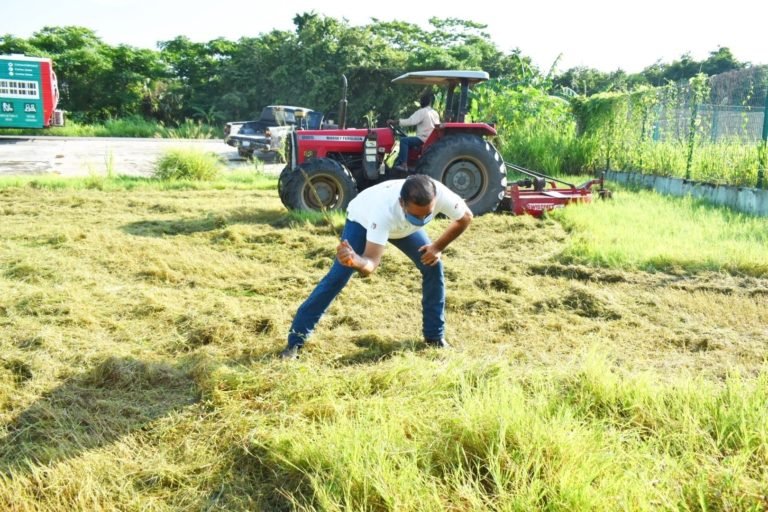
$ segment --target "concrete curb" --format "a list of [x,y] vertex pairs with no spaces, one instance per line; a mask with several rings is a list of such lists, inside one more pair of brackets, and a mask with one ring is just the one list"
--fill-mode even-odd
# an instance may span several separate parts
[[768,217],[768,190],[744,187],[737,187],[699,182],[677,178],[649,175],[636,172],[606,171],[605,179],[622,184],[634,185],[653,190],[665,195],[682,196],[689,195],[696,198],[704,199],[714,204],[730,207],[738,211],[758,216]]

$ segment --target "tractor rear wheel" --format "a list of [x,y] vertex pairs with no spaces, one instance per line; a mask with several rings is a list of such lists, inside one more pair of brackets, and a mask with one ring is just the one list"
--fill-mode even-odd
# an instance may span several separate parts
[[495,211],[504,194],[506,183],[506,167],[501,156],[492,144],[479,136],[468,134],[460,134],[447,136],[432,144],[419,161],[416,172],[420,174],[425,174],[442,183],[465,200],[474,215],[479,215]]
[[310,160],[300,165],[297,170],[290,170],[287,166],[282,172],[278,184],[279,193],[284,205],[289,209],[322,211],[335,209],[345,210],[349,203],[357,194],[357,186],[355,180],[347,169],[335,160],[325,158]]

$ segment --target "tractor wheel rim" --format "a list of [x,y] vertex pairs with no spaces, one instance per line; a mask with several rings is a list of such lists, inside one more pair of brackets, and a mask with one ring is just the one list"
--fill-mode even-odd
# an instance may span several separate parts
[[309,185],[305,187],[304,197],[306,204],[313,208],[319,209],[324,208],[333,208],[338,202],[340,194],[340,189],[338,185],[334,180],[328,178],[318,177],[311,181]]
[[484,186],[483,173],[476,163],[466,160],[460,160],[449,165],[444,175],[444,184],[456,193],[466,201],[476,198],[482,191]]

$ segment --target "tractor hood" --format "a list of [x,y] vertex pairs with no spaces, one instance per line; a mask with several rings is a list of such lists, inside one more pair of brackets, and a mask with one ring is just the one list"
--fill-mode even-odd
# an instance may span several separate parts
[[489,74],[484,71],[444,70],[436,70],[434,71],[428,71],[412,72],[404,74],[392,80],[393,83],[401,84],[422,85],[434,85],[441,86],[456,85],[465,79],[470,87],[478,83],[489,80]]

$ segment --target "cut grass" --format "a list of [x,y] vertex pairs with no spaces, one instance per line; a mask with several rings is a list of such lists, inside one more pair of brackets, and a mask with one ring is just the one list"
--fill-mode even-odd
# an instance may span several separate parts
[[120,175],[114,176],[63,177],[54,175],[38,176],[0,176],[0,190],[24,188],[65,191],[94,189],[108,192],[131,191],[148,191],[226,189],[268,190],[276,187],[277,177],[257,170],[237,170],[223,172],[212,180],[194,180],[188,179],[166,180],[155,178]]
[[[448,338],[456,348],[445,352],[423,348],[420,332],[420,279],[412,264],[391,246],[374,276],[353,279],[327,313],[298,364],[276,360],[294,311],[330,266],[342,217],[290,214],[281,207],[273,179],[240,176],[211,183],[191,182],[176,190],[157,180],[106,180],[116,188],[90,189],[80,179],[54,186],[6,182],[0,189],[0,490],[0,510],[689,510],[762,510],[768,479],[767,369],[768,281],[765,275],[685,270],[645,272],[632,258],[609,267],[562,260],[571,243],[593,225],[563,227],[553,219],[491,215],[480,217],[446,252]],[[679,213],[670,199],[626,191],[613,203],[574,209],[574,214],[606,215],[604,208],[620,208],[623,195],[656,212],[658,226],[668,226]],[[751,219],[736,216],[729,223],[748,233]],[[675,231],[659,230],[657,244],[664,245]],[[447,225],[444,219],[427,226],[433,236]],[[602,223],[626,230],[616,215]]]

